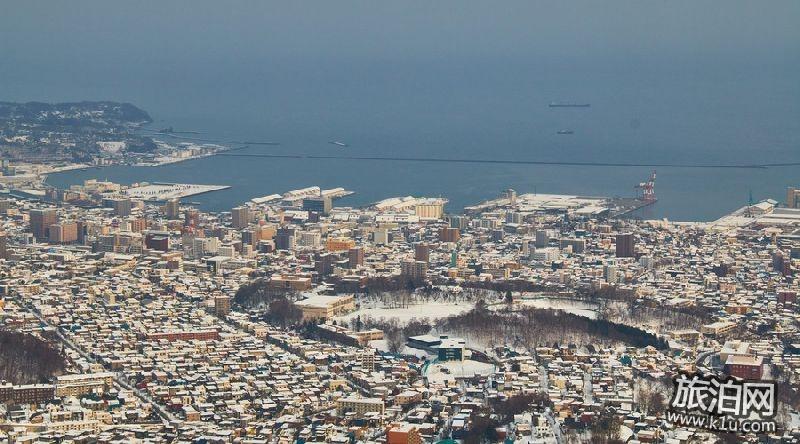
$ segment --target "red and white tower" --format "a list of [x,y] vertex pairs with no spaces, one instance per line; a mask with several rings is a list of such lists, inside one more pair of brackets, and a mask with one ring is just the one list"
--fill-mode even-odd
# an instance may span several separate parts
[[654,169],[648,181],[640,183],[634,187],[641,192],[640,193],[639,198],[646,202],[655,202],[657,199],[655,194],[654,187],[656,176],[656,172]]

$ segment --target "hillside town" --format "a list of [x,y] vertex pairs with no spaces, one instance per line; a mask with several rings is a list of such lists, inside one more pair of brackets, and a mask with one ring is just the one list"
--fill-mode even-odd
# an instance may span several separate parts
[[[751,205],[715,222],[692,223],[616,218],[608,201],[570,196],[506,193],[463,214],[447,214],[446,199],[410,196],[387,199],[363,208],[337,206],[335,200],[348,192],[314,187],[257,198],[222,213],[203,212],[174,198],[159,203],[132,196],[114,183],[91,181],[70,190],[49,190],[42,200],[9,195],[0,200],[0,331],[42,343],[64,362],[42,371],[34,353],[0,364],[0,442],[346,443],[499,442],[541,443],[612,442],[677,444],[753,440],[790,443],[800,441],[800,315],[796,274],[800,268],[800,210],[792,188],[785,204],[770,200]],[[729,434],[675,425],[666,418],[675,379],[682,371],[777,382],[776,429],[764,434]]]

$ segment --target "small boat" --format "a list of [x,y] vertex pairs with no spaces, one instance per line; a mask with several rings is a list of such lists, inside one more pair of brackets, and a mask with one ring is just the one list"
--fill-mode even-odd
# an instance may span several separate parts
[[347,147],[349,146],[345,143],[338,141],[331,141],[328,143],[342,147]]
[[562,135],[569,135],[574,134],[574,131],[572,130],[561,130],[557,131],[557,134]]
[[584,103],[563,103],[551,102],[548,106],[552,108],[555,107],[590,107],[591,105],[592,104]]

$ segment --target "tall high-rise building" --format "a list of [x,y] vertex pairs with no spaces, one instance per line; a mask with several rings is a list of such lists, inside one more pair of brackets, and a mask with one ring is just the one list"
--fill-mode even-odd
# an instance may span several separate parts
[[333,253],[321,253],[315,260],[315,270],[319,275],[324,276],[329,275],[333,272],[334,266],[338,259],[337,255]]
[[102,252],[115,252],[120,243],[119,235],[115,233],[111,234],[105,235],[100,235],[96,237],[95,251]]
[[560,248],[563,249],[570,248],[573,253],[579,254],[584,252],[586,244],[586,240],[577,238],[562,238],[559,242]]
[[616,235],[616,257],[635,257],[635,244],[634,235],[631,233],[621,233]]
[[359,353],[358,358],[360,364],[362,368],[369,373],[373,372],[375,368],[375,349],[371,347],[367,347]]
[[389,243],[389,232],[387,228],[383,227],[379,227],[374,230],[373,235],[373,242],[377,245],[384,245]]
[[332,208],[332,202],[330,197],[319,196],[321,197],[317,197],[307,198],[302,200],[302,209],[305,211],[314,212],[320,214],[329,214]]
[[248,226],[250,222],[250,211],[248,207],[244,206],[239,206],[232,209],[231,211],[232,227],[239,229],[244,228]]
[[30,211],[30,223],[31,231],[36,239],[43,240],[48,238],[49,227],[58,222],[58,218],[56,210],[51,208],[46,209],[34,209]]
[[294,248],[296,241],[295,228],[279,228],[274,238],[275,242],[275,248],[278,250],[290,250]]
[[189,227],[199,227],[200,223],[199,224],[200,218],[200,214],[198,210],[193,208],[185,210],[184,217],[184,226]]
[[401,275],[405,277],[409,278],[413,280],[421,280],[425,279],[427,270],[427,263],[422,261],[406,260],[401,263]]
[[505,219],[506,223],[513,224],[521,224],[523,220],[523,218],[522,213],[518,212],[508,212]]
[[179,215],[179,199],[171,199],[166,202],[165,207],[165,214],[168,219],[177,219]]
[[64,221],[64,222],[53,224],[48,228],[48,239],[50,243],[61,244],[66,244],[76,242],[78,239],[78,224],[73,221]]
[[144,231],[147,227],[147,220],[143,218],[133,218],[129,221],[130,223],[130,230],[133,232],[140,232]]
[[787,193],[786,206],[789,208],[800,208],[800,189],[792,187],[787,188]]
[[511,189],[507,189],[505,193],[507,198],[509,202],[509,205],[513,207],[517,205],[517,193],[515,190]]
[[231,298],[225,295],[221,295],[214,298],[215,308],[215,313],[219,316],[223,317],[230,313],[231,303]]
[[418,243],[414,245],[415,256],[415,260],[424,262],[428,263],[430,259],[430,246],[425,243]]
[[349,268],[354,269],[364,264],[364,252],[363,248],[359,247],[355,247],[348,250],[348,264]]
[[129,216],[131,213],[132,204],[130,198],[114,198],[107,201],[107,206],[113,209],[115,214],[122,217]]
[[549,233],[545,230],[537,230],[535,234],[535,242],[534,244],[536,248],[544,248],[548,246],[550,241],[550,237]]
[[0,231],[0,259],[8,259],[8,253],[7,234],[4,232]]
[[298,241],[299,246],[303,246],[315,248],[320,246],[321,242],[321,236],[320,232],[316,231],[306,231],[302,232],[301,231]]
[[246,229],[241,232],[241,240],[243,245],[248,245],[252,247],[256,246],[260,239],[258,235],[260,232],[256,230]]
[[451,228],[455,228],[463,230],[467,228],[469,221],[468,217],[464,216],[456,215],[452,215],[454,216],[449,216],[449,223]]
[[441,229],[439,233],[439,237],[442,242],[458,242],[460,239],[460,232],[458,228],[445,227]]

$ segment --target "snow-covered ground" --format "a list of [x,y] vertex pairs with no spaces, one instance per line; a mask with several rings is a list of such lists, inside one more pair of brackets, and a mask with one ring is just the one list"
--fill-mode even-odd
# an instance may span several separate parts
[[587,317],[595,320],[597,316],[596,308],[598,307],[594,304],[580,301],[560,299],[550,298],[536,298],[534,299],[524,299],[515,303],[516,306],[525,307],[530,307],[544,309],[553,309],[560,310],[577,315]]
[[458,377],[471,377],[475,375],[490,375],[495,369],[494,365],[471,360],[464,361],[448,361],[435,363],[429,366],[426,375],[430,382],[442,383],[446,381],[453,381]]
[[[465,301],[457,302],[430,301],[418,303],[402,308],[397,308],[382,306],[378,303],[372,302],[363,303],[359,309],[348,314],[335,318],[337,322],[349,323],[353,319],[360,316],[363,321],[367,316],[376,319],[383,318],[387,320],[396,318],[402,325],[414,319],[420,319],[427,318],[432,321],[463,313],[474,308],[474,302]],[[563,310],[570,313],[595,319],[597,315],[596,311],[596,305],[586,302],[543,297],[539,298],[523,299],[516,303],[516,307],[531,307],[545,309],[554,309]]]
[[[399,354],[420,357],[418,358],[434,359],[435,355],[432,354],[420,349],[410,347],[405,345]],[[370,341],[368,345],[373,348],[379,351],[388,352],[388,345],[386,339],[376,340]]]
[[391,308],[368,305],[364,305],[358,310],[348,314],[336,318],[337,322],[348,322],[360,315],[363,321],[367,316],[376,319],[384,318],[387,319],[395,318],[401,323],[406,323],[413,319],[419,319],[426,318],[433,320],[459,314],[472,309],[474,304],[463,302],[458,304],[442,302],[426,302],[402,308]]

